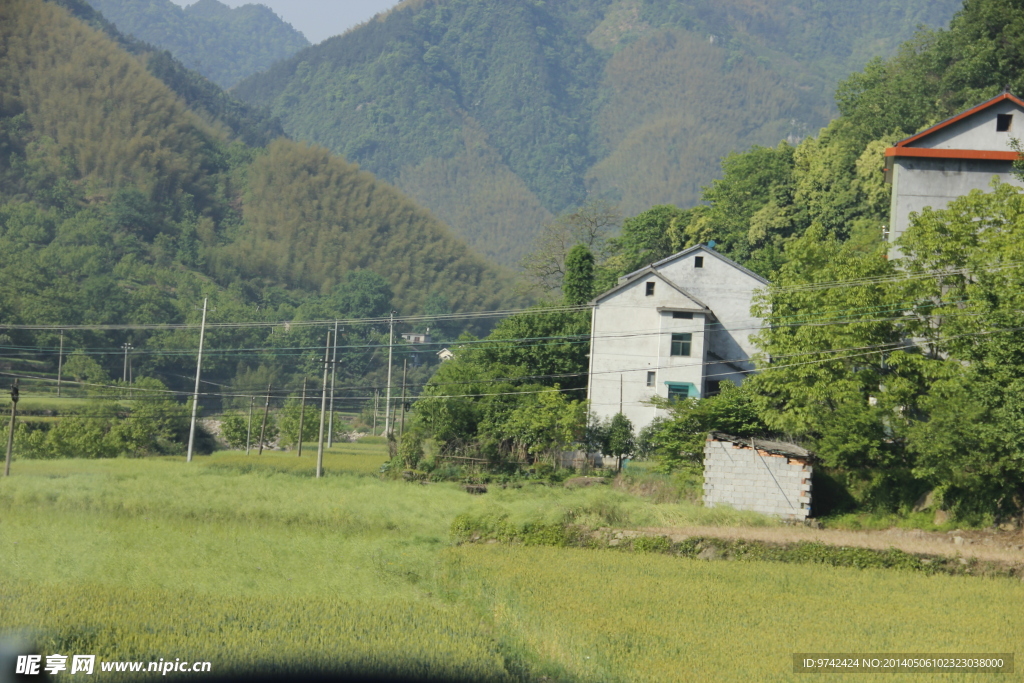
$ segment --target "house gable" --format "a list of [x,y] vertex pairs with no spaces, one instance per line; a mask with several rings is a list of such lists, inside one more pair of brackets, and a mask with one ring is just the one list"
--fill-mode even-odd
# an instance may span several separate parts
[[[904,157],[1012,161],[1018,156],[1010,145],[1010,137],[1019,137],[1024,129],[1024,101],[1007,92],[900,141],[885,151],[886,158]],[[891,161],[887,160],[887,168],[891,168]]]
[[[594,299],[591,303],[596,306],[606,305],[654,307],[660,309],[700,312],[710,314],[709,308],[701,301],[678,286],[651,267],[635,272],[632,279],[624,282]],[[647,295],[648,283],[654,283],[653,294]]]
[[619,278],[620,283],[629,281],[651,268],[659,271],[684,259],[699,256],[712,257],[722,262],[765,285],[769,284],[766,279],[723,255],[717,251],[703,244],[699,244],[688,248],[653,263],[646,267],[625,275]]

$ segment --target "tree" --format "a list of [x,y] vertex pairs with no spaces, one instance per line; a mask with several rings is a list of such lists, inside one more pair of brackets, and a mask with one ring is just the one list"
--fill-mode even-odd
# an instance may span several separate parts
[[[249,431],[248,415],[243,413],[232,413],[225,416],[221,424],[221,432],[224,439],[231,447],[237,449],[244,448],[249,441],[250,445],[253,437]],[[259,425],[257,422],[256,426],[258,429]]]
[[100,365],[83,351],[79,350],[70,354],[63,366],[63,372],[73,378],[77,382],[86,382],[92,384],[102,384],[107,382],[109,378],[106,373]]
[[565,276],[562,284],[562,288],[566,304],[570,306],[578,306],[587,303],[593,295],[594,281],[594,256],[586,246],[578,244],[569,251],[565,261]]
[[332,297],[334,305],[342,317],[359,318],[385,317],[390,312],[394,295],[387,279],[375,272],[367,270],[356,270],[347,273],[345,281],[335,287]]
[[[278,425],[282,445],[291,446],[297,445],[299,441],[299,428],[302,406],[300,398],[293,396],[288,399],[278,418]],[[319,432],[319,416],[318,403],[309,402],[307,396],[307,404],[305,410],[305,418],[302,425],[302,439],[303,443],[317,440]]]
[[566,258],[574,246],[583,245],[599,260],[604,260],[608,233],[621,222],[621,216],[616,208],[607,202],[596,200],[588,203],[544,226],[532,252],[524,258],[521,265],[534,286],[544,293],[556,291],[562,286],[566,272]]
[[630,420],[622,413],[617,413],[611,419],[604,433],[605,436],[602,451],[605,454],[616,458],[616,469],[620,471],[622,458],[632,454],[635,447],[635,439],[633,426]]
[[673,254],[673,236],[679,234],[689,223],[693,215],[693,210],[684,210],[672,205],[658,205],[623,221],[621,236],[609,239],[609,256],[601,265],[599,288],[604,289],[611,288],[619,277]]
[[554,456],[556,452],[566,450],[581,439],[586,425],[586,405],[584,401],[570,400],[557,387],[524,397],[502,423],[494,425],[495,434],[513,441],[513,452],[523,461],[533,461],[544,456]]
[[734,436],[745,437],[763,434],[769,431],[758,415],[752,388],[749,383],[737,387],[730,382],[723,382],[718,395],[702,399],[689,398],[671,401],[656,396],[652,403],[668,412],[667,416],[657,418],[642,434],[652,454],[658,462],[657,469],[663,472],[699,465],[703,460],[704,444],[710,431],[721,431]]

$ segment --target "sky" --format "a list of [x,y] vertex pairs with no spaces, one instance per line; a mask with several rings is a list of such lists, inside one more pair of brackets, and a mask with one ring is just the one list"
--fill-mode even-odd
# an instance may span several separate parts
[[[344,31],[371,18],[376,14],[398,4],[398,0],[219,0],[232,8],[245,4],[263,4],[268,6],[293,27],[303,33],[310,42],[315,44]],[[196,0],[172,0],[185,7]]]

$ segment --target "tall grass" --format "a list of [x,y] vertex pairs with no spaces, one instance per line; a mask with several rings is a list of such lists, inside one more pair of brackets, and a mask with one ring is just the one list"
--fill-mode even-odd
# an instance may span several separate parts
[[[480,611],[493,616],[497,632],[523,649],[556,664],[577,680],[646,682],[793,680],[792,653],[983,653],[1015,651],[1024,619],[1019,607],[1024,599],[1024,586],[1019,581],[919,575],[894,572],[762,563],[707,562],[655,555],[557,548],[471,545],[446,550],[440,582],[452,601],[475,604]],[[929,674],[920,680],[966,680],[968,676]],[[830,674],[829,680],[862,678]],[[904,673],[900,680],[915,679]]]
[[[456,515],[493,516],[521,524],[529,522],[617,525],[770,523],[760,517],[684,504],[658,504],[609,488],[570,489],[529,484],[472,497],[455,485],[383,480],[367,474],[382,454],[343,445],[327,456],[327,477],[315,480],[293,454],[220,454],[187,464],[177,459],[18,461],[12,477],[0,481],[0,629],[29,629],[46,653],[95,654],[111,659],[203,658],[213,662],[216,671],[251,669],[351,670],[466,677],[477,680],[687,680],[722,669],[717,679],[757,678],[761,670],[788,679],[781,662],[795,646],[820,651],[839,646],[891,652],[906,647],[999,650],[1004,638],[1024,624],[1012,607],[1024,598],[1022,586],[1005,581],[962,580],[755,563],[700,563],[677,558],[613,552],[538,548],[450,547],[449,530]],[[750,653],[732,660],[720,653],[731,649]]]

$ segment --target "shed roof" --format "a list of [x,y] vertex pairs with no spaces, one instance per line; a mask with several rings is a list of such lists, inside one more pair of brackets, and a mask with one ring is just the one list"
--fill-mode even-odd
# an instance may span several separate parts
[[809,459],[813,458],[813,453],[802,447],[792,443],[759,438],[734,436],[721,432],[711,432],[709,436],[710,440],[731,442],[749,447],[753,445],[758,449],[772,453],[800,459]]

